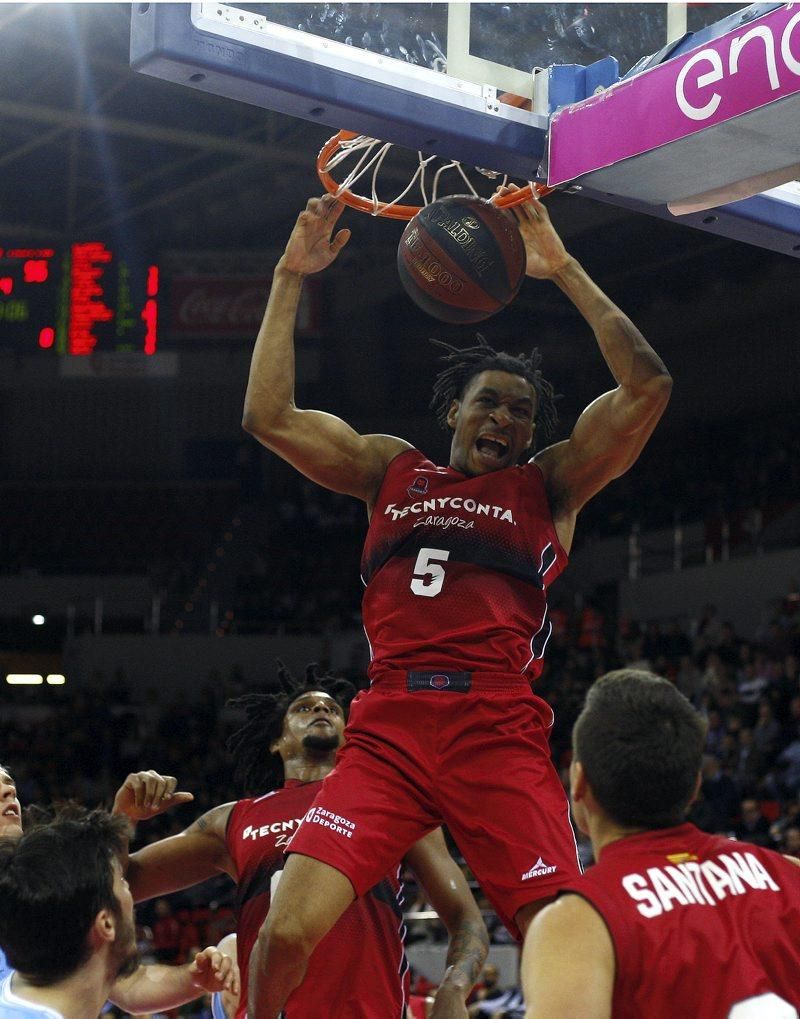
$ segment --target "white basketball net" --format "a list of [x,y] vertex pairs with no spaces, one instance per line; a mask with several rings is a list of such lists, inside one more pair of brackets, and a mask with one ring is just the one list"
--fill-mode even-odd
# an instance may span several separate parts
[[[458,160],[452,160],[437,168],[430,183],[430,198],[426,176],[427,167],[441,157],[435,155],[425,156],[421,151],[417,151],[418,164],[407,186],[394,198],[389,201],[379,198],[377,188],[378,175],[386,157],[393,144],[362,135],[340,141],[338,148],[319,169],[329,172],[346,160],[361,154],[355,166],[338,186],[337,195],[346,190],[352,191],[354,184],[369,174],[371,182],[371,198],[363,200],[372,202],[372,215],[380,215],[379,209],[388,209],[399,204],[417,184],[422,197],[422,204],[426,205],[438,199],[440,177],[447,171],[454,170],[459,174],[471,194],[477,197],[481,197]],[[476,167],[475,171],[492,180],[502,179],[498,186],[507,184],[508,176],[499,172]]]

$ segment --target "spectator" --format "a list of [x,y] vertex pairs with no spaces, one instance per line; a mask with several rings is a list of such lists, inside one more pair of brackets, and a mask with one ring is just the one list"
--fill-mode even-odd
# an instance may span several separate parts
[[695,706],[699,708],[701,696],[704,690],[703,675],[697,667],[691,653],[680,654],[678,661],[678,667],[674,679],[675,685]]
[[769,699],[763,697],[759,702],[756,724],[753,730],[753,741],[754,751],[758,756],[758,769],[763,774],[771,764],[777,752],[781,733],[781,726],[775,718],[773,708]]
[[709,755],[718,757],[722,751],[724,739],[727,731],[720,710],[713,709],[708,712],[707,723],[706,746],[706,751]]
[[779,847],[781,851],[796,858],[800,858],[800,827],[793,825],[785,829]]
[[711,806],[717,821],[714,829],[703,829],[711,831],[729,830],[739,810],[739,801],[738,792],[732,779],[723,771],[717,758],[707,754],[703,757],[701,789],[705,800]]
[[779,781],[784,792],[795,795],[800,791],[800,733],[779,753],[777,761],[780,771]]
[[501,987],[499,979],[499,970],[495,964],[487,963],[484,968],[481,981],[477,986],[472,996],[473,1000],[467,1006],[468,1015],[480,1019],[490,1019],[490,1017],[504,1017],[509,1015],[523,1007],[522,991],[517,987],[506,989]]
[[748,842],[761,846],[773,848],[774,844],[770,832],[770,825],[768,820],[762,812],[758,803],[755,799],[749,798],[742,801],[741,806],[741,817],[734,830],[737,840]]

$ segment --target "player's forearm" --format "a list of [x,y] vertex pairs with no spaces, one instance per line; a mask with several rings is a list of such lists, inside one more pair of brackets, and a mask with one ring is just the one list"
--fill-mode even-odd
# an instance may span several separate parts
[[172,1009],[195,999],[205,992],[194,982],[191,964],[176,966],[157,964],[141,966],[132,976],[117,980],[111,990],[109,997],[113,1004],[131,1014],[136,1015]]
[[259,437],[265,437],[273,423],[287,410],[293,407],[295,376],[294,329],[304,275],[285,270],[281,260],[276,267],[268,303],[253,351],[244,408],[243,428]]
[[[205,837],[192,831],[166,839],[138,850],[129,857],[126,875],[135,903],[190,887],[224,872],[235,879],[235,869],[232,865],[224,842],[212,836]],[[203,817],[194,822],[196,827],[205,822]]]
[[170,871],[160,867],[153,867],[137,858],[145,853],[147,849],[139,851],[128,858],[127,865],[125,869],[126,876],[134,902],[138,903],[160,896],[166,895],[188,886],[184,884],[182,878],[177,878]]
[[572,302],[593,330],[606,363],[619,385],[637,392],[648,387],[656,388],[669,383],[669,373],[663,362],[634,324],[594,282],[573,257],[552,279]]
[[489,935],[481,917],[478,915],[467,917],[451,930],[450,942],[446,962],[446,970],[440,988],[454,990],[465,1000],[475,984],[482,970],[489,949]]
[[119,859],[123,874],[127,871],[129,863],[130,842],[134,837],[136,829],[136,822],[128,814],[125,810],[121,809],[116,798],[110,812],[114,816],[125,816],[128,820],[128,837],[126,842],[121,848]]

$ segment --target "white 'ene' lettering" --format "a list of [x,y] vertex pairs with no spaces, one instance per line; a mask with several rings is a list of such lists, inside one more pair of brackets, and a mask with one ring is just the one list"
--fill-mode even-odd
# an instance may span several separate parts
[[[694,105],[686,95],[686,82],[692,70],[708,65],[709,69],[699,73],[696,79],[696,89],[705,89],[724,80],[725,70],[721,56],[715,49],[707,48],[692,55],[678,74],[675,87],[675,96],[679,108],[684,115],[695,121],[707,120],[716,112],[724,98],[718,91],[712,92],[705,103]],[[754,40],[762,40],[764,48],[764,61],[771,91],[776,91],[781,87],[774,34],[769,25],[756,25],[732,40],[728,57],[727,73],[730,78],[739,72],[739,58],[745,47]],[[800,60],[794,54],[792,48],[792,33],[800,22],[800,13],[796,13],[787,23],[780,38],[780,55],[783,62],[783,69],[794,75],[800,75]]]

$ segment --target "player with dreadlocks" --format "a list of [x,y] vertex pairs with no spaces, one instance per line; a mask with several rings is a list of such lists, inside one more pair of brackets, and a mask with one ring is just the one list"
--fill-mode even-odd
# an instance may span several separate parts
[[371,645],[370,688],[353,705],[344,751],[314,806],[318,813],[346,818],[350,834],[305,823],[294,840],[280,889],[254,953],[250,975],[251,1019],[274,1019],[303,972],[309,952],[348,904],[418,838],[444,820],[493,905],[512,931],[524,933],[534,914],[578,873],[566,799],[549,755],[550,708],[533,694],[550,629],[546,590],[566,565],[578,513],[589,499],[633,464],[667,405],[672,381],[663,363],[628,317],[602,292],[566,250],[539,200],[514,207],[526,251],[528,276],[553,280],[589,324],[617,385],[583,410],[568,439],[549,445],[527,462],[536,434],[554,423],[553,389],[541,376],[537,353],[515,358],[481,342],[463,351],[446,346],[445,367],[436,384],[433,406],[452,434],[448,466],[438,466],[404,440],[388,435],[361,435],[333,415],[297,408],[294,399],[293,331],[303,278],[331,264],[348,240],[349,229],[334,230],[344,206],[330,195],[307,202],[275,270],[270,298],[254,349],[242,423],[247,431],[318,484],[363,499],[371,520],[362,560],[364,626]]
[[[127,877],[136,902],[185,888],[223,872],[236,881],[237,957],[245,989],[250,954],[284,866],[284,851],[301,821],[345,832],[350,830],[342,817],[309,810],[343,740],[346,710],[356,690],[349,682],[319,673],[312,664],[300,682],[282,665],[278,671],[279,691],[247,695],[229,703],[245,714],[245,724],[227,742],[236,762],[235,775],[253,797],[212,808],[181,833],[147,846],[130,856]],[[409,973],[403,949],[402,887],[397,864],[352,903],[321,942],[310,961],[306,978],[286,1002],[285,1019],[405,1019]],[[440,1018],[466,1014],[464,1002],[480,972],[488,949],[488,933],[463,875],[446,848],[441,829],[436,829],[411,848],[405,857],[451,935],[447,970],[431,1014]],[[247,1014],[244,992],[235,1015],[241,1019]]]

